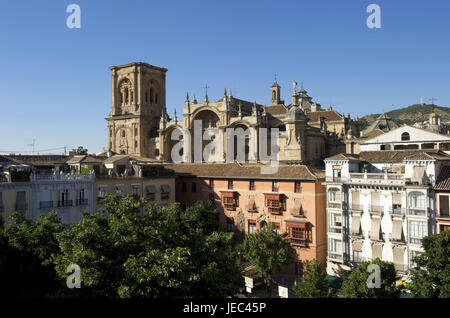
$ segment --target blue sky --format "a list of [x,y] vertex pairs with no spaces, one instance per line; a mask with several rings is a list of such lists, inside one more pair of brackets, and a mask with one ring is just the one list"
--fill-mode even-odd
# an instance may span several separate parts
[[[417,103],[422,95],[425,102],[435,96],[438,105],[450,105],[450,1],[376,0],[308,1],[304,0],[190,1],[106,1],[100,0],[42,1],[0,1],[0,117],[0,151],[30,151],[34,137],[36,150],[83,145],[91,152],[98,152],[107,144],[106,117],[110,110],[111,90],[109,66],[141,61],[167,68],[167,110],[172,115],[174,107],[181,114],[186,91],[203,101],[206,83],[210,100],[222,98],[224,88],[231,89],[235,97],[270,104],[269,88],[276,72],[283,97],[289,104],[293,80],[304,83],[304,87],[313,98],[324,107],[332,104],[337,111],[354,116],[380,112]],[[66,8],[71,2],[81,6],[81,29],[68,29]],[[371,2],[381,6],[381,29],[368,29],[366,8]]]

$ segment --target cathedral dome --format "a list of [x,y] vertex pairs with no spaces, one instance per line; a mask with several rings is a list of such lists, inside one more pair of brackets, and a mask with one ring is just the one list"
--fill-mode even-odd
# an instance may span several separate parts
[[299,121],[306,120],[306,117],[302,109],[297,105],[292,105],[289,109],[286,114],[286,120],[295,121]]

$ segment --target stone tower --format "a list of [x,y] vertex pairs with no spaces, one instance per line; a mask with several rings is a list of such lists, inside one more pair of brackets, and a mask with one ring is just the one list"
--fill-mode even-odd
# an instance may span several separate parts
[[276,79],[273,84],[270,88],[271,88],[271,105],[277,105],[281,103],[280,96],[280,87],[277,82]]
[[112,84],[112,98],[111,111],[109,115],[106,119],[108,122],[108,149],[116,153],[134,155],[155,158],[159,156],[158,141],[158,132],[160,119],[166,107],[166,97],[165,76],[167,69],[154,66],[140,62],[123,65],[110,67]]

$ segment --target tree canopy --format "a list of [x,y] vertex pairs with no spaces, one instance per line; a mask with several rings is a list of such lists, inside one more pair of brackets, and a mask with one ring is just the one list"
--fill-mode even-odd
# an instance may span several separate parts
[[438,298],[450,298],[450,231],[445,231],[438,234],[425,237],[422,240],[424,252],[413,260],[416,264],[416,268],[411,270],[412,290],[415,297]]
[[322,266],[321,262],[315,259],[314,261],[305,261],[305,268],[304,277],[293,288],[294,292],[296,293],[299,298],[325,298],[330,296],[329,291],[328,283],[326,279],[327,274]]

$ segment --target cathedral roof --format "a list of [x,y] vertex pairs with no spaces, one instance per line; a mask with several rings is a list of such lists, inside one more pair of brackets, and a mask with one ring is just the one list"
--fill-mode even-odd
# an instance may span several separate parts
[[272,115],[277,115],[284,114],[287,112],[287,108],[285,106],[280,104],[280,105],[267,106],[266,108],[266,112]]
[[344,117],[334,110],[325,110],[327,111],[323,111],[309,112],[307,114],[308,120],[315,122],[319,121],[319,117],[324,117],[326,121],[337,121],[342,120],[345,118]]

